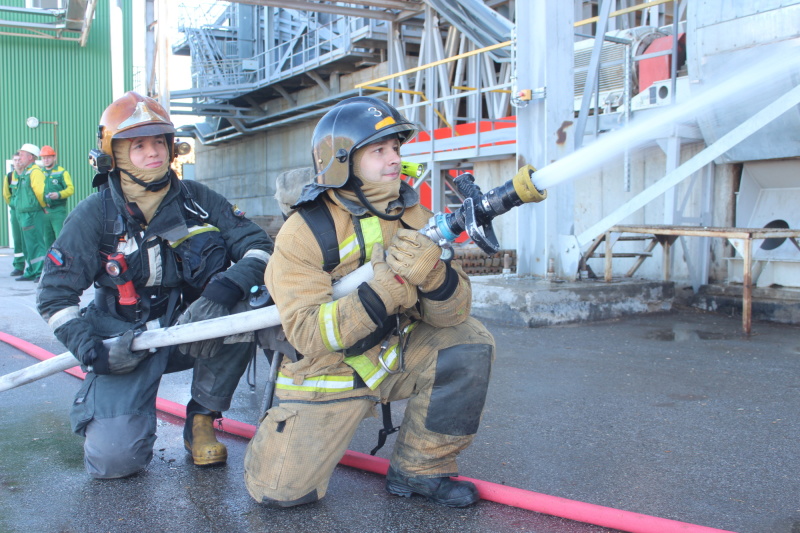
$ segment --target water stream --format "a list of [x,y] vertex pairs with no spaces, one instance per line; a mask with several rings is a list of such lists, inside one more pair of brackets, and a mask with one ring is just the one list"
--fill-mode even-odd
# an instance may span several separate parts
[[713,110],[718,113],[724,113],[726,108],[745,105],[754,110],[753,114],[771,103],[767,96],[772,94],[764,88],[784,85],[789,82],[796,86],[800,69],[800,40],[795,39],[772,47],[769,52],[762,54],[751,54],[755,58],[748,62],[738,62],[731,66],[731,76],[713,86],[694,91],[691,97],[685,101],[632,121],[629,125],[601,136],[595,141],[539,170],[534,176],[535,186],[541,190],[584,175],[601,167],[603,163],[622,155],[625,151],[670,135],[671,129],[683,123],[693,123],[697,115]]

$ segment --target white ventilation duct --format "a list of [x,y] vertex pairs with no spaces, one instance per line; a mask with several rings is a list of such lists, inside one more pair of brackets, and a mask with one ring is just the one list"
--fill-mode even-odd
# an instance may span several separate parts
[[[800,159],[795,159],[748,162],[743,165],[741,184],[737,199],[736,226],[746,228],[779,228],[800,229]],[[757,286],[764,287],[775,285],[800,288],[800,241],[782,238],[753,241],[754,281]],[[742,282],[742,271],[741,244],[732,239],[732,243],[739,253],[736,257],[729,260],[729,281]]]

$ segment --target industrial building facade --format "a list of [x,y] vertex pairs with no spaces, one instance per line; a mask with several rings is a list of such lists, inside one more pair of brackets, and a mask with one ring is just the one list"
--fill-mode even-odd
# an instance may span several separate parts
[[[761,284],[791,286],[800,254],[793,238],[747,235],[756,270],[742,272],[743,239],[687,234],[646,240],[622,230],[649,225],[701,228],[799,228],[800,222],[788,204],[797,194],[799,144],[784,132],[797,126],[797,108],[785,103],[780,119],[764,122],[755,115],[791,88],[795,65],[766,71],[755,67],[766,58],[784,57],[781,46],[795,46],[800,8],[797,1],[741,2],[666,1],[528,2],[464,0],[297,3],[281,8],[281,2],[219,2],[205,16],[187,19],[185,38],[174,50],[193,56],[193,89],[172,93],[172,113],[202,114],[208,118],[190,129],[197,142],[197,178],[229,197],[253,217],[278,217],[273,178],[283,170],[310,165],[310,137],[316,120],[339,99],[362,94],[386,98],[424,128],[417,141],[403,147],[406,160],[427,164],[427,172],[415,183],[434,211],[458,205],[451,178],[462,170],[473,172],[484,191],[511,178],[524,162],[538,167],[551,195],[546,203],[521,207],[494,221],[501,248],[516,251],[516,272],[546,277],[548,268],[564,279],[629,275],[659,279],[665,271],[694,285],[742,280],[745,273]],[[734,144],[724,136],[737,127],[742,138]],[[633,137],[622,134],[649,120]],[[727,78],[738,72],[743,78],[725,85]]]

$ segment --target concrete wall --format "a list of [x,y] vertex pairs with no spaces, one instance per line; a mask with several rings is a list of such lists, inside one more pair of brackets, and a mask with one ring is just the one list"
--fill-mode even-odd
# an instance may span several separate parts
[[280,216],[281,212],[275,199],[275,176],[285,170],[310,164],[310,141],[313,130],[314,123],[305,123],[241,138],[229,143],[214,145],[197,145],[196,179],[207,185],[236,204],[250,216]]

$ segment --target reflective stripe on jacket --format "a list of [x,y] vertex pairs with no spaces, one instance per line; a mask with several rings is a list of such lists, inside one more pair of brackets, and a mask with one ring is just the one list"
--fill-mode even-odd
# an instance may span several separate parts
[[[385,369],[398,370],[400,362],[399,342],[389,346],[382,356],[385,366],[374,362],[371,358],[364,355],[357,355],[344,357],[343,362],[354,370],[369,389],[375,390],[390,373]],[[356,386],[356,381],[354,377],[331,375],[320,375],[304,380],[298,384],[280,371],[276,383],[276,388],[284,390],[331,393],[355,390]],[[413,323],[404,328],[404,334],[408,334],[417,323]]]

